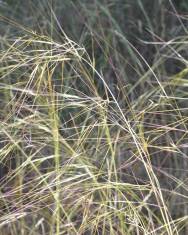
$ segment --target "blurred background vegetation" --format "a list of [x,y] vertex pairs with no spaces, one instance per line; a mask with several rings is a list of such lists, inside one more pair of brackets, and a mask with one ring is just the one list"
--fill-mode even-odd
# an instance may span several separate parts
[[[1,22],[1,35],[5,37],[10,34],[22,36],[23,32],[19,27],[15,27],[14,22],[21,25],[29,28],[41,34],[49,35],[60,43],[63,39],[60,27],[62,27],[68,37],[85,47],[88,52],[96,57],[96,69],[103,72],[104,76],[110,77],[109,82],[114,89],[113,83],[117,85],[117,73],[120,78],[124,75],[120,82],[128,81],[131,85],[135,83],[144,72],[148,69],[146,65],[132,46],[134,46],[147,61],[151,65],[166,53],[165,50],[161,51],[159,49],[160,45],[149,43],[146,42],[156,42],[169,41],[174,38],[184,36],[187,32],[187,18],[188,2],[185,0],[151,0],[93,0],[89,1],[85,0],[43,0],[39,1],[35,0],[2,0],[0,4],[0,13],[5,17],[11,18],[13,22],[9,24]],[[172,75],[179,72],[185,67],[179,59],[168,56],[160,67],[159,76]],[[116,74],[115,76],[113,68],[109,66],[109,60],[116,68]],[[53,8],[53,14],[57,17],[56,21],[51,14],[51,8]],[[183,56],[187,57],[187,53],[184,49]]]
[[[132,63],[135,63],[132,50],[125,39],[134,45],[148,61],[151,65],[158,50],[157,46],[144,44],[143,41],[158,41],[162,40],[167,41],[178,36],[184,35],[187,28],[187,18],[188,2],[185,0],[133,0],[93,0],[89,1],[83,0],[63,0],[43,0],[39,1],[35,0],[2,0],[0,4],[0,10],[1,14],[24,26],[46,35],[50,34],[53,27],[53,39],[61,41],[61,34],[60,29],[54,19],[53,26],[51,20],[51,6],[59,23],[68,36],[73,40],[85,46],[91,51],[92,43],[94,43],[95,53],[97,53],[98,58],[97,62],[99,67],[105,66],[106,56],[110,55],[116,60],[114,53],[121,53],[127,59],[133,59]],[[8,27],[1,23],[1,35],[5,36],[7,32],[16,33],[14,25]],[[166,66],[169,70],[173,68],[178,70],[178,67],[172,65]],[[121,67],[120,60],[115,62]],[[116,52],[110,49],[116,47]],[[16,32],[20,35],[19,28]],[[101,54],[101,50],[106,52]]]

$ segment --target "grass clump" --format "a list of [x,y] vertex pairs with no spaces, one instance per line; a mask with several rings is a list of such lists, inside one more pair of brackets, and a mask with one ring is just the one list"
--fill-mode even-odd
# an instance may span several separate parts
[[[87,3],[83,1],[66,2],[64,6],[58,1],[54,5],[47,1],[45,6],[42,0],[38,6],[40,10],[35,12],[39,26],[26,27],[6,16],[6,10],[1,18],[3,24],[10,23],[1,38],[0,65],[0,173],[0,234],[44,235],[51,234],[128,234],[187,234],[187,228],[187,109],[186,103],[187,85],[187,63],[186,54],[187,38],[184,21],[176,28],[182,34],[166,41],[155,33],[155,26],[144,1],[138,1],[132,5],[128,0],[124,5],[120,0],[115,8],[113,1],[107,1]],[[142,12],[143,20],[135,22],[140,26],[136,36],[143,33],[143,22],[149,27],[150,37],[135,39],[133,35],[124,33],[122,29],[124,15],[117,19],[118,9],[132,9],[133,5],[138,7],[136,15]],[[58,6],[62,6],[61,10],[73,11],[81,17],[77,20],[85,26],[80,32],[80,27],[71,27],[69,34],[64,31],[58,13]],[[170,37],[172,32],[164,32],[168,20],[156,2],[157,9],[162,15],[161,25],[163,29],[162,36]],[[30,1],[27,10],[37,10],[35,5]],[[22,1],[18,1],[17,8],[21,13],[23,10]],[[45,20],[40,12],[49,14],[50,20]],[[146,45],[154,51],[147,56]],[[180,6],[186,9],[186,2]],[[35,17],[31,17],[31,22],[35,22]],[[7,9],[8,2],[2,6]],[[65,12],[65,20],[69,13]],[[169,1],[171,7],[175,5]],[[83,24],[83,16],[86,20]],[[169,69],[169,65],[175,67]]]

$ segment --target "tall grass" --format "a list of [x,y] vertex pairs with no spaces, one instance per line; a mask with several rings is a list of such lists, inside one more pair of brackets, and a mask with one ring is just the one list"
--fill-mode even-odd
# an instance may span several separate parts
[[[1,38],[0,65],[0,108],[0,234],[22,235],[73,234],[116,234],[129,235],[188,234],[187,181],[187,73],[187,42],[186,21],[182,20],[181,15],[175,16],[176,30],[182,34],[170,38],[170,30],[166,32],[165,14],[156,3],[157,9],[161,14],[162,35],[158,35],[146,5],[141,0],[136,3],[118,1],[117,10],[113,1],[95,1],[88,3],[82,1],[59,3],[41,1],[36,7],[31,1],[28,9],[18,4],[17,8],[20,12],[31,8],[35,14],[30,21],[39,23],[32,28],[6,17],[6,10],[1,18],[2,24],[6,25],[6,29]],[[140,10],[134,14],[142,13],[142,20],[137,22],[141,36],[138,40],[123,32],[123,11],[137,5]],[[80,32],[80,25],[75,26],[67,21],[70,30],[62,26],[58,15],[59,5],[65,16],[72,11],[79,16],[78,21],[83,23],[84,27]],[[169,0],[172,12],[176,6]],[[146,57],[149,49],[155,52]],[[118,9],[123,9],[118,19]],[[145,32],[143,22],[149,27]],[[45,18],[44,13],[51,17]],[[187,6],[182,4],[183,9]]]

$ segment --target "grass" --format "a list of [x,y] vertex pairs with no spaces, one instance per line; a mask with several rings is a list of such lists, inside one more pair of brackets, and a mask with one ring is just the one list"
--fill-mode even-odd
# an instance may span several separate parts
[[[154,11],[161,13],[159,25],[151,17],[150,6],[144,1],[139,0],[134,3],[129,1],[104,1],[100,2],[96,0],[90,3],[83,1],[65,1],[64,5],[59,2],[42,1],[36,5],[31,0],[26,7],[21,0],[10,11],[11,1],[2,5],[3,13],[0,17],[4,31],[0,40],[1,45],[0,58],[0,176],[0,234],[21,235],[99,234],[154,235],[162,234],[166,235],[187,234],[188,230],[187,183],[187,73],[187,41],[186,20],[181,18],[185,15],[172,15],[180,9],[185,11],[187,6],[185,0],[180,7],[169,1],[169,6],[162,2],[166,11],[162,11],[158,3]],[[135,7],[135,19],[122,13],[128,9],[132,11]],[[129,22],[128,29],[132,29],[131,33],[123,30],[125,18]],[[68,24],[62,24],[59,14],[61,9]],[[170,22],[168,17],[172,17],[176,27],[167,29]],[[16,14],[21,13],[26,20],[24,25]],[[71,13],[78,17],[75,21]],[[136,18],[141,14],[142,18]]]

